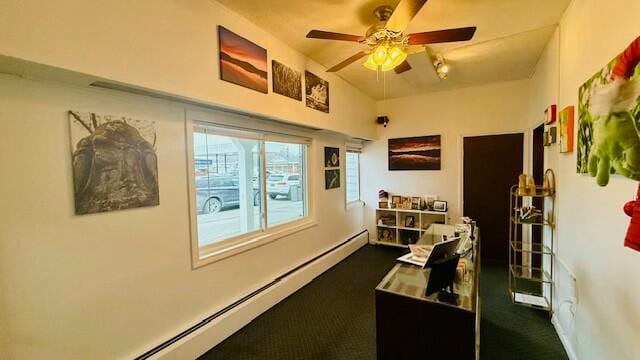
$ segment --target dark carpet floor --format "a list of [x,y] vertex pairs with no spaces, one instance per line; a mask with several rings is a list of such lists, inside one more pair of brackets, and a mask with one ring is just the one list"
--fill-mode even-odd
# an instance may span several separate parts
[[[263,314],[239,331],[205,354],[199,359],[232,360],[343,360],[376,359],[375,335],[375,308],[374,289],[386,273],[391,269],[402,250],[380,246],[366,246],[361,249],[308,284]],[[481,335],[481,360],[516,359],[520,360],[537,359],[568,359],[546,312],[513,305],[509,298],[507,288],[507,272],[504,266],[483,263],[481,274],[481,294],[482,312]]]

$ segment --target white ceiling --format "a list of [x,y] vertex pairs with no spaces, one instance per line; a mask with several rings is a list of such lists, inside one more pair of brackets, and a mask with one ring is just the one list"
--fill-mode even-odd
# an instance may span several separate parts
[[[447,80],[440,81],[424,52],[410,55],[408,60],[413,69],[398,76],[393,71],[385,73],[385,79],[376,80],[376,73],[363,67],[360,60],[339,71],[338,75],[373,98],[382,99],[385,94],[383,83],[386,83],[386,98],[400,97],[426,92],[497,82],[529,78],[532,74],[538,60],[570,0],[429,0],[409,25],[406,33],[419,32],[467,26],[478,26],[472,41],[433,45],[429,48],[433,52],[442,54],[452,68]],[[308,31],[313,29],[361,35],[377,21],[372,13],[377,6],[387,4],[395,7],[399,0],[306,0],[302,1],[280,0],[217,0],[317,62],[328,68],[356,53],[362,45],[347,42],[310,39],[304,38]]]

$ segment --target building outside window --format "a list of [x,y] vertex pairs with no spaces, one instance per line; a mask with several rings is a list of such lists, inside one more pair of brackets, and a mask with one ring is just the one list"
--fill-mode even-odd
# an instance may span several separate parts
[[193,150],[192,203],[195,220],[195,234],[200,252],[210,249],[219,249],[228,246],[235,246],[242,242],[268,233],[271,228],[293,222],[307,217],[307,159],[308,141],[302,139],[277,137],[277,141],[271,141],[269,135],[262,132],[243,131],[235,131],[206,124],[194,124],[192,136]]

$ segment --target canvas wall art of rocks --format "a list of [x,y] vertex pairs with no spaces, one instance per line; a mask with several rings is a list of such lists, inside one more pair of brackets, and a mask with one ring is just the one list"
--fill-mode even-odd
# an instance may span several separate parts
[[72,163],[76,214],[87,214],[149,206],[159,205],[159,193],[156,148],[156,129],[153,121],[92,113],[70,111],[69,115],[72,152]]

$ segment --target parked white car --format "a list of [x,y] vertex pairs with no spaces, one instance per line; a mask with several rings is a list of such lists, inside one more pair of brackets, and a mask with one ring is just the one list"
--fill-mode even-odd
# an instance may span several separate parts
[[300,174],[270,174],[267,180],[267,193],[271,199],[276,199],[278,195],[286,196],[287,200],[291,198],[292,190],[292,186],[300,186]]

